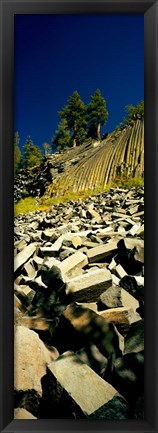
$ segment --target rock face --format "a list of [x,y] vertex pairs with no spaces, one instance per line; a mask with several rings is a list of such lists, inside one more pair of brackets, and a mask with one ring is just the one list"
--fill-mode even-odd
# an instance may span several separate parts
[[79,418],[114,419],[143,418],[143,411],[144,307],[144,217],[143,213],[144,195],[144,188],[121,189],[117,188],[82,201],[66,204],[54,205],[46,211],[29,213],[15,218],[15,290],[15,409],[24,409],[37,418]]
[[[98,143],[96,148],[91,141],[80,146],[75,149],[70,149],[61,154],[47,155],[40,166],[31,170],[21,170],[15,180],[14,197],[16,201],[27,196],[40,197],[46,193],[49,194],[61,195],[66,191],[82,191],[93,190],[97,187],[104,186],[124,173],[133,177],[141,177],[144,172],[144,120],[136,120],[132,126],[127,126],[122,131],[109,134],[107,138]],[[100,214],[94,209],[89,206],[87,209],[87,216],[99,223]],[[131,203],[129,214],[139,213],[139,207],[137,203]],[[84,210],[82,214],[84,218]]]

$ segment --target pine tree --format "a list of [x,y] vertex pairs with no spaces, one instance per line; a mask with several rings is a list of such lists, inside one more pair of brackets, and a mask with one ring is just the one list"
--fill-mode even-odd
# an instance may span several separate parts
[[42,154],[39,147],[35,145],[34,144],[30,136],[28,136],[26,141],[24,145],[24,157],[23,159],[24,163],[24,167],[28,169],[40,164],[42,160]]
[[19,146],[20,139],[18,131],[16,131],[14,135],[14,176],[16,175],[20,164],[21,158],[22,157],[21,152]]
[[69,147],[70,145],[70,141],[71,139],[69,131],[67,122],[65,118],[63,118],[60,122],[58,126],[58,128],[55,132],[55,134],[53,138],[52,139],[52,144],[56,144],[55,145],[58,151],[62,151],[65,147]]
[[133,124],[133,123],[136,119],[140,119],[144,118],[144,101],[140,101],[136,106],[131,105],[127,105],[125,108],[127,115],[124,119],[124,123],[127,124]]
[[108,112],[106,106],[106,102],[104,98],[103,98],[99,89],[97,89],[93,95],[91,97],[91,101],[88,105],[87,107],[88,125],[88,135],[94,138],[99,139],[100,139],[100,135],[101,125],[105,124],[108,118]]
[[71,97],[69,98],[68,103],[59,114],[61,118],[66,120],[70,131],[72,142],[73,148],[77,145],[82,143],[86,137],[86,108],[77,91],[74,91]]

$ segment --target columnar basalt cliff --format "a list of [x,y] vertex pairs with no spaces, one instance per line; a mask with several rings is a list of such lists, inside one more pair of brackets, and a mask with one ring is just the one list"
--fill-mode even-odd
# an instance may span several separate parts
[[122,174],[126,172],[127,175],[131,175],[133,177],[139,177],[143,176],[144,166],[144,122],[138,119],[133,126],[128,126],[121,131],[117,133],[110,134],[106,139],[99,143],[97,147],[95,147],[87,152],[86,156],[79,161],[75,166],[71,166],[67,173],[63,173],[59,180],[57,180],[57,193],[59,194],[69,190],[76,192],[78,191],[93,190],[97,187],[104,186],[114,180]]
[[15,201],[28,196],[40,197],[47,193],[47,195],[62,195],[66,192],[70,191],[77,192],[90,190],[94,190],[98,187],[102,187],[116,180],[122,175],[130,176],[134,178],[143,177],[144,171],[144,120],[137,119],[133,125],[128,125],[121,130],[115,131],[107,136],[104,140],[95,142],[90,141],[81,145],[76,148],[67,149],[62,153],[58,153],[47,155],[41,165],[31,170],[20,170],[17,179],[15,179]]

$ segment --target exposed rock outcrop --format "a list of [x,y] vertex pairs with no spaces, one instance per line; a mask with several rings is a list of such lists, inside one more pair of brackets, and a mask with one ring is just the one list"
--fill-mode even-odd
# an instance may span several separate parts
[[[110,134],[95,147],[93,142],[83,144],[76,148],[68,149],[61,154],[57,153],[51,155],[47,155],[41,165],[30,170],[20,170],[15,180],[14,195],[15,201],[28,196],[38,197],[55,195],[62,195],[69,191],[77,192],[91,190],[105,186],[123,174],[132,177],[142,177],[144,173],[144,121],[138,119],[132,126],[128,125],[122,131],[114,132]],[[134,207],[130,212],[135,212]]]

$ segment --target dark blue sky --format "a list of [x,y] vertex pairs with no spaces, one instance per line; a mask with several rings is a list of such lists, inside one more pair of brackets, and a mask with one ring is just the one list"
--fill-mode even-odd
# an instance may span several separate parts
[[34,143],[40,146],[45,142],[50,142],[60,120],[57,112],[65,106],[73,91],[77,90],[85,104],[90,101],[90,97],[98,87],[106,100],[109,117],[106,125],[102,127],[101,132],[111,132],[118,123],[122,121],[125,114],[124,107],[129,104],[135,105],[144,98],[144,14],[104,14],[92,15],[88,14],[58,15],[15,15],[14,96],[14,130],[19,132],[20,138],[20,147],[24,144],[28,135],[30,135]]

